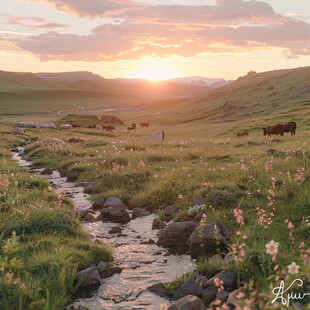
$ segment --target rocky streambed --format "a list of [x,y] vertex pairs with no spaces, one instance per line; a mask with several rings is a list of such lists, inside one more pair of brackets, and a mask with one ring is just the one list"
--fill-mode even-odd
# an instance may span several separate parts
[[[170,254],[167,249],[157,246],[156,242],[158,238],[159,229],[152,230],[152,223],[157,216],[153,214],[135,218],[123,224],[119,224],[114,222],[94,220],[99,216],[100,212],[92,210],[92,204],[89,200],[89,195],[84,192],[86,184],[78,184],[79,186],[74,182],[67,182],[67,177],[62,177],[59,171],[48,171],[46,177],[49,179],[50,185],[54,187],[57,193],[66,195],[72,200],[76,207],[75,211],[85,215],[88,211],[92,212],[88,218],[89,222],[84,221],[83,225],[83,229],[88,232],[92,241],[101,240],[105,243],[114,248],[113,258],[115,263],[122,267],[122,272],[113,274],[112,276],[102,279],[102,284],[92,298],[76,300],[70,307],[72,309],[79,309],[88,308],[92,310],[100,310],[159,309],[161,304],[170,304],[169,300],[152,293],[147,288],[155,284],[173,281],[177,277],[187,272],[192,272],[195,266],[189,255],[178,255]],[[24,147],[18,147],[13,150],[13,154],[12,158],[18,162],[20,166],[25,167],[32,173],[40,174],[45,169],[37,169],[33,168],[32,163],[23,159],[24,151]],[[126,210],[131,218],[132,216],[132,211]]]

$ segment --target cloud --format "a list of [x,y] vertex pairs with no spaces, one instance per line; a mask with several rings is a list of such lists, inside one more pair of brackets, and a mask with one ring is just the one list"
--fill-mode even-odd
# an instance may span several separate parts
[[247,2],[240,0],[218,0],[216,6],[190,6],[164,5],[140,8],[139,10],[123,11],[118,15],[125,20],[118,24],[108,24],[97,27],[88,35],[60,34],[56,32],[50,32],[17,40],[16,45],[34,54],[43,61],[54,60],[78,60],[91,61],[129,59],[138,59],[144,56],[157,56],[164,57],[174,55],[187,57],[207,52],[218,53],[224,53],[244,52],[269,48],[276,48],[284,50],[284,54],[290,59],[299,55],[310,54],[310,25],[302,21],[288,17],[284,17],[274,12],[271,6],[265,3],[253,1]]
[[30,29],[40,29],[48,31],[48,30],[52,30],[60,28],[69,28],[70,26],[58,23],[52,23],[42,18],[34,17],[24,17],[16,16],[8,14],[2,14],[0,17],[4,18],[7,21],[3,21],[0,23],[10,25],[16,25]]
[[139,3],[129,0],[28,0],[28,1],[42,4],[47,6],[52,7],[64,12],[81,17],[96,17],[101,16],[101,17],[109,15],[122,13],[126,11],[144,6],[143,4]]

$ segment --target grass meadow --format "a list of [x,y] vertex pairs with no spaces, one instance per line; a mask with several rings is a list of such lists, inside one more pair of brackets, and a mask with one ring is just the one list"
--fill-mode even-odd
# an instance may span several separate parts
[[[240,298],[238,303],[241,308],[247,306],[251,309],[281,309],[279,304],[270,304],[272,287],[278,286],[282,279],[289,284],[296,278],[304,280],[304,292],[310,291],[309,281],[310,187],[310,152],[309,143],[310,133],[307,127],[297,128],[296,138],[286,134],[275,142],[261,134],[262,121],[253,122],[249,121],[218,123],[194,123],[161,127],[160,123],[148,129],[137,128],[136,132],[128,133],[125,128],[119,128],[112,134],[96,129],[78,128],[66,131],[28,129],[24,137],[12,137],[9,132],[11,119],[3,119],[1,125],[1,181],[0,185],[1,201],[1,283],[8,295],[7,301],[21,304],[47,302],[42,309],[61,309],[55,304],[63,305],[67,300],[67,292],[73,290],[72,282],[74,271],[80,266],[110,254],[109,250],[94,244],[89,244],[78,223],[68,216],[71,205],[65,198],[61,198],[61,206],[54,203],[59,200],[44,180],[27,174],[11,162],[8,148],[19,143],[25,138],[35,142],[26,149],[28,158],[36,167],[47,167],[78,172],[80,182],[96,182],[103,197],[115,196],[127,201],[129,208],[139,207],[158,213],[167,205],[174,204],[183,213],[189,213],[194,199],[199,196],[205,197],[205,204],[201,206],[207,216],[204,222],[219,221],[227,225],[231,234],[228,249],[236,257],[232,263],[221,265],[212,262],[207,258],[197,259],[199,273],[213,275],[224,269],[236,271],[239,277],[252,292]],[[166,140],[160,144],[153,144],[147,141],[147,136],[162,129],[166,132]],[[249,136],[237,138],[235,134],[244,130],[249,131]],[[11,284],[18,277],[27,288]],[[120,115],[128,123],[132,122],[132,114]],[[50,224],[41,226],[36,224],[45,220]],[[309,303],[309,296],[301,300],[304,304]],[[292,272],[292,262],[298,266]],[[90,198],[94,201],[98,197],[94,195]],[[272,154],[265,153],[274,148]],[[42,198],[46,190],[47,199]],[[151,117],[142,119],[148,121]],[[92,256],[85,255],[91,252]]]

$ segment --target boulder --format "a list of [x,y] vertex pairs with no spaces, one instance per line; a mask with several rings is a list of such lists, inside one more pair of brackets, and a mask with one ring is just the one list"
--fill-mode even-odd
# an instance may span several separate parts
[[121,227],[117,226],[116,227],[112,227],[111,230],[108,231],[109,234],[120,234],[121,233],[123,229]]
[[77,281],[82,284],[80,285],[83,287],[88,287],[98,285],[102,284],[101,283],[101,279],[99,274],[96,268],[95,267],[91,267],[77,273],[75,277],[76,281]]
[[96,215],[89,212],[88,212],[86,216],[85,216],[83,220],[84,222],[88,222],[92,223],[98,221],[98,216],[96,216]]
[[84,188],[83,192],[87,194],[90,194],[99,193],[100,189],[99,188],[95,183],[91,183],[87,184]]
[[197,205],[201,205],[205,204],[205,197],[201,196],[199,196],[193,200],[192,204],[193,206]]
[[51,175],[53,172],[54,171],[50,168],[46,168],[42,170],[40,174],[43,175]]
[[92,208],[94,211],[101,210],[103,207],[105,202],[105,198],[104,197],[100,195],[98,199],[92,204]]
[[165,135],[164,131],[161,131],[153,135],[150,135],[148,138],[148,140],[151,142],[156,142],[154,143],[163,142],[164,140]]
[[227,298],[228,300],[229,292],[222,290],[222,291],[217,293],[217,299],[219,299],[223,302],[226,302]]
[[153,220],[152,226],[152,230],[159,229],[163,229],[167,226],[165,222],[160,220],[156,218],[156,219]]
[[177,222],[171,223],[164,229],[161,232],[158,239],[157,244],[159,246],[169,247],[170,248],[183,251],[188,249],[186,242],[192,233],[195,229],[197,224],[196,223],[192,221],[187,221],[189,222]]
[[224,282],[224,285],[225,289],[229,289],[230,291],[234,288],[236,287],[236,274],[233,272],[225,270],[226,271],[223,271],[209,280],[207,281],[206,285],[207,287],[212,286],[214,286],[214,279],[217,278],[218,278]]
[[[197,227],[191,235],[189,239],[190,250],[190,254],[194,259],[204,254],[209,254],[216,253],[217,245],[217,241],[219,241],[221,246],[226,244],[229,237],[229,232],[227,227],[223,223],[219,222],[213,222]],[[215,232],[215,227],[219,228],[217,236]],[[203,249],[201,244],[204,244]]]
[[69,172],[67,175],[66,183],[67,182],[76,182],[78,180],[79,174],[76,172]]
[[164,212],[165,212],[165,216],[171,219],[172,218],[178,213],[178,209],[174,206],[176,205],[167,205],[169,206],[165,207]]
[[211,286],[203,290],[202,295],[202,299],[205,305],[207,305],[214,301],[216,299],[218,290],[215,286]]
[[17,134],[18,135],[24,135],[25,131],[21,128],[14,127],[11,129],[11,133],[15,135]]
[[89,209],[74,209],[73,211],[72,209],[73,216],[75,213],[75,216],[80,218],[83,219],[84,219],[87,214],[89,213]]
[[104,269],[99,269],[99,273],[101,278],[106,278],[111,276],[116,273],[121,273],[123,269],[122,267],[114,265],[107,267]]
[[140,208],[135,208],[132,213],[131,218],[134,219],[140,217],[146,216],[150,214],[148,211]]
[[200,222],[203,217],[203,215],[206,213],[203,211],[199,211],[196,215],[194,219],[195,221]]
[[148,290],[154,294],[162,297],[166,297],[165,292],[164,294],[165,290],[165,284],[163,283],[157,283],[147,288]]
[[186,281],[183,284],[177,288],[175,293],[173,296],[173,300],[175,300],[179,299],[188,295],[193,295],[199,297],[202,295],[203,289],[196,281],[195,279],[190,279]]
[[107,265],[104,261],[101,261],[97,266],[96,268],[98,269],[96,270],[100,269],[104,269],[108,266]]
[[175,221],[178,222],[182,222],[191,221],[193,220],[193,216],[189,214],[186,214],[178,213],[175,218]]
[[168,308],[168,310],[205,310],[206,308],[203,303],[201,299],[195,296],[191,295],[188,295],[184,297],[180,299],[179,299]]
[[119,198],[115,197],[109,197],[105,202],[103,206],[104,208],[113,207],[125,207],[125,205]]
[[68,170],[66,169],[60,169],[58,170],[60,174],[60,176],[61,178],[66,177],[67,177],[68,173]]
[[127,223],[131,220],[129,214],[125,208],[126,207],[120,206],[116,206],[118,207],[110,207],[104,208],[101,212],[100,219],[101,217],[103,221],[106,220],[113,222],[119,223],[123,223],[123,224]]

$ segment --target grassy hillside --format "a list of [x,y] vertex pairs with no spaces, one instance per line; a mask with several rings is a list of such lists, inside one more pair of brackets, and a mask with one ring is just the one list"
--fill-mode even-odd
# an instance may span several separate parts
[[112,80],[102,79],[71,81],[56,79],[46,80],[31,73],[24,74],[0,71],[0,101],[1,115],[14,114],[35,113],[56,113],[60,110],[65,111],[75,111],[86,109],[93,109],[135,107],[142,107],[156,100],[169,100],[179,98],[191,97],[205,92],[209,88],[186,85],[182,85],[171,82],[159,82],[155,83],[144,80],[134,80],[130,82],[123,80]]
[[[178,100],[157,102],[159,107],[171,106],[161,113],[169,118],[173,113],[177,123],[182,123],[196,120],[206,122],[211,122],[244,121],[246,129],[253,127],[253,118],[257,126],[264,124],[269,125],[276,124],[277,122],[296,121],[299,126],[303,126],[310,125],[308,117],[310,110],[310,67],[273,71],[262,73],[251,72],[230,84],[191,99],[182,100],[177,103]],[[232,109],[225,112],[224,107],[225,104]],[[177,112],[174,107],[177,105],[178,107]]]

